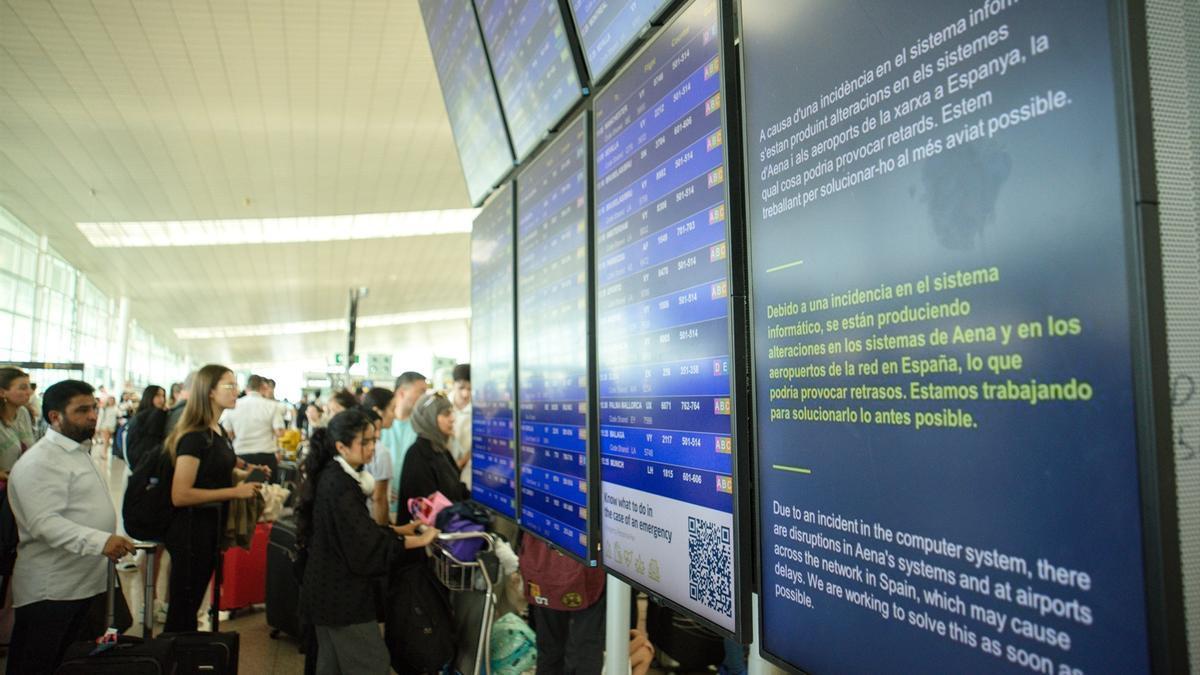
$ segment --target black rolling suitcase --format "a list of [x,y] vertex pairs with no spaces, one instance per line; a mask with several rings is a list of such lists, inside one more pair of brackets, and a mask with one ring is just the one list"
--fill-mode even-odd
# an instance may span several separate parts
[[207,674],[218,675],[234,675],[238,672],[239,652],[239,634],[235,632],[198,632],[163,633],[159,638],[171,640],[174,644],[174,651],[179,675]]
[[[107,673],[126,675],[173,675],[177,674],[173,642],[168,638],[144,639],[133,637],[119,636],[116,643],[104,651],[94,654],[97,644],[92,641],[74,643],[67,649],[62,662],[56,671],[56,675],[102,675]],[[106,612],[109,626],[113,626],[115,611],[116,576],[115,563],[109,562]],[[150,559],[148,578],[152,579],[153,555]],[[152,595],[148,603],[151,608],[148,614],[153,615]]]
[[297,554],[296,541],[296,523],[293,517],[278,519],[272,526],[267,553],[266,591],[266,618],[268,626],[272,629],[271,636],[276,638],[281,632],[298,638],[303,637],[299,615],[299,586],[294,567]]
[[56,675],[172,675],[178,674],[174,658],[173,644],[170,640],[161,638],[145,641],[136,637],[121,636],[115,646],[97,655],[89,655],[96,645],[91,642],[76,643],[68,648],[62,663],[56,671]]
[[235,632],[219,632],[219,610],[223,567],[223,552],[218,551],[213,582],[213,593],[210,610],[211,632],[194,631],[188,632],[164,633],[161,637],[170,639],[174,642],[175,654],[179,675],[234,675],[238,673],[240,643],[239,633]]

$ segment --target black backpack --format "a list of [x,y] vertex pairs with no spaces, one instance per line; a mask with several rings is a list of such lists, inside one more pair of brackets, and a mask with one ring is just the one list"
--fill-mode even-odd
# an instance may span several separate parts
[[123,501],[122,512],[126,532],[135,539],[143,541],[162,541],[175,511],[171,498],[171,491],[174,469],[170,456],[161,443],[144,452],[128,481]]
[[456,652],[455,628],[447,592],[426,564],[411,564],[393,570],[389,578],[387,615],[385,625],[385,641],[389,649],[392,668],[401,675],[414,675],[439,672],[454,659]]

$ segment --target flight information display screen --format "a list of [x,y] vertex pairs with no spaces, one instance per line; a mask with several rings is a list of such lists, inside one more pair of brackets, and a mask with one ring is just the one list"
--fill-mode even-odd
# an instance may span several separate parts
[[471,203],[478,206],[492,188],[513,168],[513,158],[475,15],[470,0],[420,0],[420,7]]
[[742,4],[748,212],[752,258],[763,650],[804,672],[999,673],[1145,673],[1151,670],[1145,569],[1153,548],[1143,544],[1143,505],[1154,502],[1138,475],[1153,465],[1154,447],[1139,447],[1139,383],[1148,380],[1137,344],[1147,333],[1136,280],[1138,231],[1124,100],[1130,94],[1115,36],[1128,30],[1108,2],[855,1]]
[[595,100],[596,321],[604,565],[611,570],[724,629],[735,631],[735,549],[731,375],[730,285],[723,88],[721,17],[717,0],[696,0],[660,31]]
[[651,20],[672,0],[628,0],[624,2],[614,2],[610,0],[570,0],[585,58],[593,82],[599,81],[615,63],[620,56],[649,25]]
[[582,96],[582,86],[557,0],[475,0],[493,71],[518,161],[523,161],[538,144]]
[[586,114],[574,122],[522,172],[518,181],[517,240],[518,361],[520,477],[520,525],[579,558],[589,560],[593,542],[589,540],[588,333],[588,235],[587,170],[589,162]]
[[471,336],[472,390],[472,495],[475,500],[509,518],[516,518],[514,403],[514,309],[512,289],[514,268],[513,253],[513,196],[510,182],[497,190],[474,221],[471,237],[472,307]]

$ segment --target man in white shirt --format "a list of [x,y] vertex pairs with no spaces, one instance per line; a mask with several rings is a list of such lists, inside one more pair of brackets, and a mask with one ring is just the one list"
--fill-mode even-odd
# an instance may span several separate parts
[[135,550],[133,541],[116,534],[117,518],[106,481],[89,454],[99,414],[92,386],[80,381],[66,380],[48,387],[43,398],[43,413],[51,429],[18,460],[9,478],[8,495],[20,538],[12,588],[15,620],[8,660],[8,673],[54,673],[70,643],[97,637],[106,627],[86,625],[90,606],[102,600],[107,588],[107,558],[114,561]]
[[258,375],[251,375],[247,380],[246,395],[238,400],[235,408],[225,412],[221,424],[232,436],[235,451],[239,459],[250,465],[265,465],[269,475],[275,475],[278,464],[278,452],[277,439],[283,435],[285,428],[282,410],[277,401],[269,397],[272,390],[268,380]]

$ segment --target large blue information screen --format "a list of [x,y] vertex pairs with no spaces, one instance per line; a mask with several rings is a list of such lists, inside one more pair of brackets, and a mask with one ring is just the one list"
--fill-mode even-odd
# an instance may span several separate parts
[[514,355],[515,349],[513,292],[513,194],[510,182],[497,190],[474,221],[471,237],[472,307],[471,334],[472,390],[472,495],[475,500],[509,518],[516,518],[514,403]]
[[586,115],[582,115],[523,171],[518,180],[517,220],[518,224],[517,264],[519,433],[520,457],[520,526],[586,561],[594,547],[589,539],[588,332],[588,233],[587,170],[589,162]]
[[475,0],[497,86],[518,160],[522,162],[582,96],[582,87],[558,3],[554,0]]
[[766,653],[809,672],[1134,673],[1149,670],[1132,338],[1140,329],[1130,284],[1131,180],[1122,158],[1121,84],[1108,3],[951,0],[832,2],[808,1],[742,4],[755,360],[763,643]]
[[733,486],[729,273],[720,14],[717,0],[696,0],[650,42],[595,100],[596,307],[600,426],[603,562],[608,568],[729,631],[735,630],[735,540]]
[[672,0],[628,0],[617,2],[610,0],[569,0],[592,81],[597,82],[607,73],[621,55],[643,31],[649,27],[651,20]]
[[513,167],[513,158],[475,15],[470,0],[420,0],[420,7],[471,203],[478,206],[491,190]]

